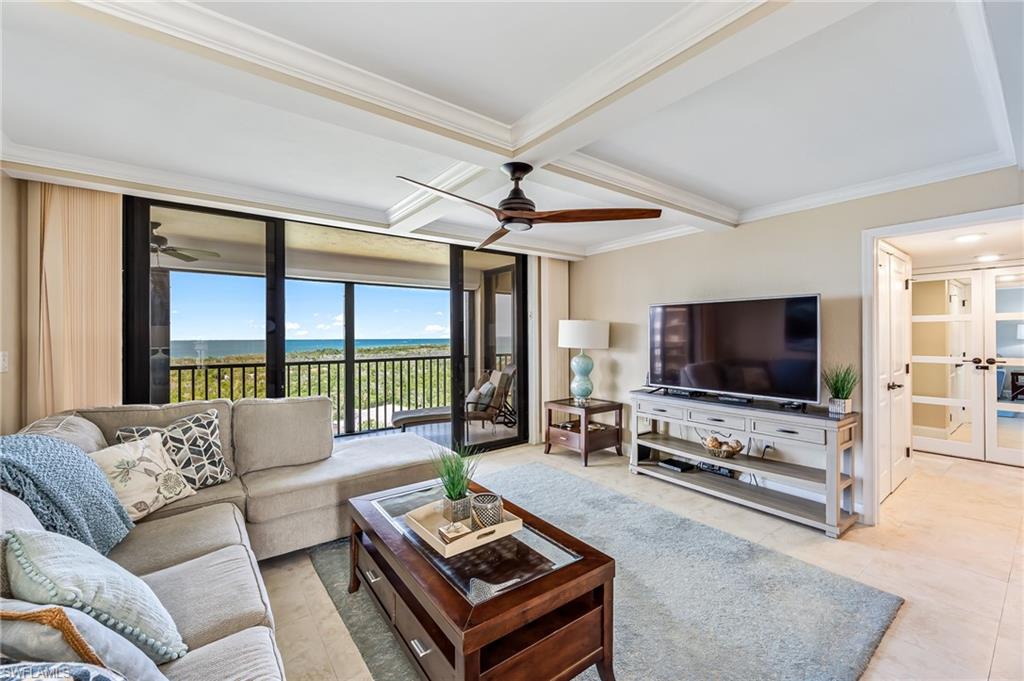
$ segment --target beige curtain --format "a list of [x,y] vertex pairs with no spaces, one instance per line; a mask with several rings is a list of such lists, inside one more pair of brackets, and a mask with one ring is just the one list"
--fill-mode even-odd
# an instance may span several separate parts
[[26,228],[26,418],[31,421],[57,411],[94,405],[118,404],[121,399],[122,314],[121,195],[43,183],[31,182],[27,186]]

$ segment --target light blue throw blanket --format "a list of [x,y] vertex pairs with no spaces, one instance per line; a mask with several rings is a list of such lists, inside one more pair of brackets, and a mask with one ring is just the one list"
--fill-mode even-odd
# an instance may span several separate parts
[[0,486],[26,503],[45,529],[74,538],[106,555],[123,538],[134,525],[100,468],[78,447],[66,441],[46,435],[25,434],[0,436]]

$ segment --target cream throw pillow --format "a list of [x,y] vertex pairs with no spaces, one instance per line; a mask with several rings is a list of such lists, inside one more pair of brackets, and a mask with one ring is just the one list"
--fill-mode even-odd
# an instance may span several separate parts
[[195,491],[187,485],[177,465],[163,447],[161,433],[153,433],[145,438],[112,446],[89,454],[90,458],[103,470],[112,487],[133,521],[138,520],[169,503],[194,495]]

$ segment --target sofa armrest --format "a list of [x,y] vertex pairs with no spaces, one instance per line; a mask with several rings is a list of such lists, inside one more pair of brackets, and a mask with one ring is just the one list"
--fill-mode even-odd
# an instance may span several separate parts
[[324,460],[330,456],[333,448],[332,403],[327,396],[262,399],[246,398],[233,403],[232,414],[236,472],[240,475],[279,466],[299,465]]

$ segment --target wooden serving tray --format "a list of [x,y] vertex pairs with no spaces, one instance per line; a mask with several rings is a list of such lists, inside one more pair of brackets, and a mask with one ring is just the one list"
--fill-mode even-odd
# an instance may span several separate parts
[[403,514],[406,524],[432,548],[445,558],[451,557],[512,534],[522,529],[523,525],[522,520],[508,511],[503,509],[503,522],[496,525],[467,533],[447,543],[441,538],[438,529],[451,523],[442,516],[439,502],[432,502]]

